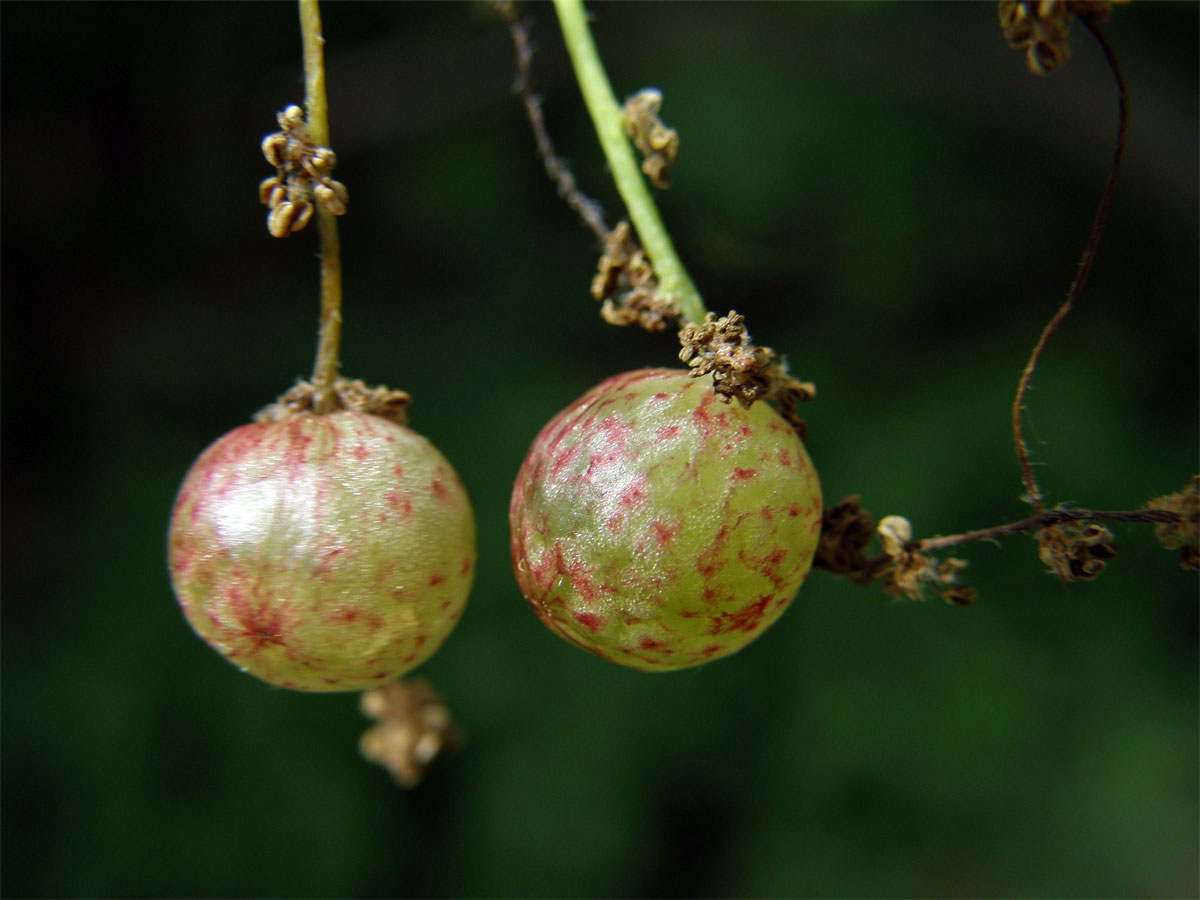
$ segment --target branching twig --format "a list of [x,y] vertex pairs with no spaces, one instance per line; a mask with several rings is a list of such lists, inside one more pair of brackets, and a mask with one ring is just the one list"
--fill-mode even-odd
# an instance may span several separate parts
[[1042,331],[1019,380],[1012,408],[1011,417],[1015,448],[1028,498],[1037,513],[1045,513],[1045,508],[1040,488],[1030,466],[1028,449],[1023,436],[1021,416],[1028,386],[1045,346],[1072,308],[1084,287],[1107,216],[1123,156],[1127,127],[1128,110],[1125,81],[1113,49],[1100,31],[1097,25],[1087,18],[1081,17],[1080,21],[1097,38],[1116,81],[1119,103],[1118,129],[1113,159],[1087,243],[1080,260],[1077,273],[1061,306]]
[[940,536],[918,540],[909,544],[909,548],[918,552],[938,550],[974,541],[993,540],[1003,536],[1032,530],[1063,522],[1106,521],[1140,522],[1174,524],[1180,517],[1176,513],[1160,510],[1102,511],[1075,509],[1060,509],[1045,512],[1019,521],[949,536]]
[[532,90],[531,64],[533,51],[526,26],[516,11],[514,3],[501,1],[494,4],[508,24],[516,52],[517,75],[514,84],[514,91],[520,95],[533,131],[539,152],[548,175],[558,188],[558,193],[579,216],[600,242],[604,242],[610,233],[598,204],[579,189],[575,177],[567,165],[557,154],[546,127],[539,97]]

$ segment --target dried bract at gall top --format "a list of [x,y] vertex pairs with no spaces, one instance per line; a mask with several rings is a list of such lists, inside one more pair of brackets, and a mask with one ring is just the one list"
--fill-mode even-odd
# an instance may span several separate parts
[[645,671],[666,671],[698,665],[736,652],[762,633],[785,611],[811,568],[821,522],[821,494],[816,472],[795,430],[767,403],[745,408],[722,402],[709,385],[682,370],[643,369],[610,378],[586,393],[549,422],[537,436],[517,476],[510,505],[510,545],[517,583],[529,604],[550,629],[568,641],[613,662]]

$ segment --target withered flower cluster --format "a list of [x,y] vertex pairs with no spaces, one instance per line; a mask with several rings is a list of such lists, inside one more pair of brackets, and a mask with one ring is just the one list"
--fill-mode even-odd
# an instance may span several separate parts
[[1179,549],[1180,567],[1190,570],[1200,570],[1200,475],[1196,475],[1179,491],[1158,497],[1148,503],[1146,508],[1163,510],[1175,513],[1179,518],[1173,523],[1163,523],[1156,526],[1155,533],[1161,544],[1168,549]]
[[400,680],[364,692],[359,705],[363,714],[378,722],[361,737],[360,750],[366,758],[383,766],[399,786],[411,788],[419,783],[431,763],[443,750],[453,748],[460,740],[451,720],[450,712],[440,696],[425,682],[418,680]]
[[[337,408],[375,415],[401,425],[407,425],[406,409],[412,398],[407,392],[382,386],[368,386],[363,380],[339,378],[332,383],[332,392]],[[254,418],[257,422],[277,421],[295,414],[313,410],[320,393],[315,385],[308,381],[300,380],[272,404],[259,411]]]
[[303,111],[298,105],[291,105],[276,114],[281,131],[267,135],[262,142],[262,150],[267,162],[276,168],[276,175],[261,181],[259,188],[260,201],[270,209],[267,219],[268,230],[272,236],[282,237],[304,228],[311,219],[315,205],[333,215],[344,215],[347,209],[348,193],[344,184],[331,178],[330,174],[336,166],[336,157],[330,148],[317,146],[308,139]]
[[[949,604],[969,607],[977,597],[977,590],[958,583],[958,577],[968,563],[955,557],[940,560],[917,550],[912,538],[912,526],[906,518],[893,515],[884,517],[877,526],[869,512],[862,507],[860,497],[855,494],[826,509],[823,514],[821,534],[813,566],[850,578],[853,583],[864,585],[878,580],[883,592],[916,600],[923,599],[928,587]],[[869,558],[864,552],[873,535],[884,553]]]
[[644,89],[627,100],[623,108],[625,132],[644,157],[640,168],[655,188],[664,189],[670,185],[669,168],[675,161],[679,148],[679,138],[676,131],[665,126],[659,117],[662,101],[662,93],[655,89]]
[[679,309],[670,299],[660,296],[654,271],[644,251],[633,238],[629,222],[621,221],[606,237],[604,250],[591,286],[591,294],[603,303],[601,313],[605,321],[615,325],[637,324],[649,331],[660,331],[679,317]]
[[1068,32],[1072,14],[1096,24],[1106,19],[1112,9],[1110,0],[999,0],[998,17],[1005,38],[1012,48],[1024,52],[1028,69],[1034,74],[1041,76],[1049,74],[1069,59]]
[[1093,523],[1084,525],[1074,522],[1064,522],[1045,526],[1039,530],[1037,535],[1039,559],[1063,582],[1069,582],[1079,579],[1090,580],[1099,575],[1109,560],[1115,557],[1117,550],[1113,543],[1113,537],[1108,528]]

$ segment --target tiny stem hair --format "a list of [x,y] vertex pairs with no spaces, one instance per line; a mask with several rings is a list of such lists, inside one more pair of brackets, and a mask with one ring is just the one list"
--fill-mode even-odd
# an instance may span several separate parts
[[[321,306],[318,344],[312,380],[315,391],[313,410],[318,413],[326,412],[335,405],[334,383],[338,375],[338,361],[342,319],[341,311],[342,293],[340,250],[336,217],[317,205],[316,214],[320,240],[321,278]],[[305,101],[307,136],[310,141],[320,147],[330,146],[323,52],[324,41],[317,0],[299,0],[305,79]]]
[[686,321],[703,322],[706,311],[702,299],[678,256],[643,177],[624,129],[623,112],[615,97],[589,28],[582,0],[553,0],[577,80],[614,180],[641,243],[653,266],[661,293],[676,303]]

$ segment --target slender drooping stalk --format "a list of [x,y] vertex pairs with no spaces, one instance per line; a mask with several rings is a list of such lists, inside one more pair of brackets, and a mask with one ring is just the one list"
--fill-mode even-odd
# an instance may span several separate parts
[[616,100],[590,31],[582,0],[553,0],[576,77],[618,190],[629,212],[630,218],[658,278],[660,292],[677,304],[685,320],[698,323],[704,320],[706,309],[699,294],[677,254],[648,189],[624,130],[622,109]]
[[1011,411],[1011,424],[1016,452],[1028,500],[1039,515],[1046,512],[1041,490],[1033,473],[1025,440],[1023,436],[1022,419],[1024,400],[1030,381],[1048,341],[1064,320],[1081,294],[1092,264],[1104,226],[1122,162],[1128,123],[1128,104],[1125,80],[1113,49],[1095,24],[1086,17],[1079,17],[1082,23],[1098,41],[1115,80],[1118,94],[1118,126],[1112,162],[1090,232],[1088,240],[1066,298],[1039,336],[1019,380]]
[[[315,210],[320,238],[321,278],[321,306],[318,344],[312,380],[315,392],[312,409],[318,413],[326,412],[334,403],[333,385],[338,375],[338,361],[342,319],[341,310],[342,295],[340,253],[336,216],[318,206]],[[305,104],[308,139],[319,147],[330,147],[323,53],[324,40],[317,0],[299,0],[305,79]]]

